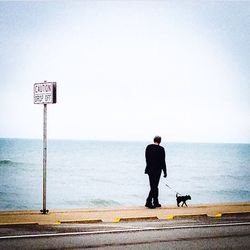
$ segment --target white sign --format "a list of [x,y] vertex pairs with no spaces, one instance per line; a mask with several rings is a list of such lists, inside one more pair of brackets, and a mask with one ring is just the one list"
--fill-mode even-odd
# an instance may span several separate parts
[[56,82],[46,82],[46,81],[43,83],[35,83],[34,86],[34,104],[47,104],[56,103]]

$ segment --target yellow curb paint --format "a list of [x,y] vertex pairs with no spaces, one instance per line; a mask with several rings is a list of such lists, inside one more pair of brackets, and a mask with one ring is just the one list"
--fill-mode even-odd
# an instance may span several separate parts
[[173,215],[169,215],[165,218],[168,220],[173,220],[174,218],[174,216]]
[[215,218],[221,218],[222,216],[222,214],[221,213],[217,213],[216,215],[215,213]]
[[57,225],[62,223],[60,221],[56,221],[54,224]]
[[119,218],[115,218],[113,222],[116,223],[120,222],[121,219]]

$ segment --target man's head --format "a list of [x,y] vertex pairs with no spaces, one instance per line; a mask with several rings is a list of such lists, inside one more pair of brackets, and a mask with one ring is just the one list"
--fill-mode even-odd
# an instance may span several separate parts
[[155,136],[154,139],[154,143],[160,144],[161,142],[161,137],[159,136]]

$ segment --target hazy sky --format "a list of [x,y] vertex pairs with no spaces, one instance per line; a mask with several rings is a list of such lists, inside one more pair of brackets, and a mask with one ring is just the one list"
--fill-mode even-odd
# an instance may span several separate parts
[[93,1],[86,1],[0,2],[0,137],[42,138],[43,105],[33,105],[33,84],[44,80],[57,82],[58,92],[58,103],[48,105],[48,138],[54,138],[106,140],[151,140],[154,135],[158,134],[162,136],[164,141],[205,142],[250,142],[250,1]]

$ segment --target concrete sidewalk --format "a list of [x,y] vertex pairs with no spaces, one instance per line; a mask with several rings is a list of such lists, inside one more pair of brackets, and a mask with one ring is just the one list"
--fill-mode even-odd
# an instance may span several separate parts
[[115,222],[147,220],[168,220],[181,218],[204,217],[215,217],[219,218],[223,216],[231,215],[250,214],[250,202],[246,202],[244,203],[230,203],[206,204],[190,205],[189,207],[163,206],[162,208],[152,209],[148,209],[142,206],[140,207],[130,207],[94,209],[78,209],[56,210],[50,210],[48,214],[43,214],[38,211],[8,211],[0,212],[0,225],[13,225],[36,224],[42,225],[47,224],[51,225],[55,224],[70,223],[82,223]]

